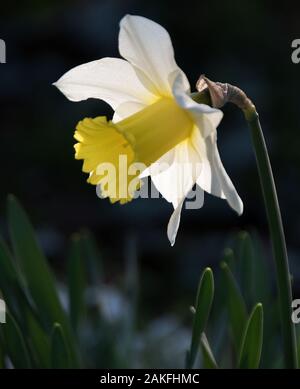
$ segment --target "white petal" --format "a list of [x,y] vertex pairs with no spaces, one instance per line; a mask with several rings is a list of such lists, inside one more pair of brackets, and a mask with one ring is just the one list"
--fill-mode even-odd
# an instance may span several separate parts
[[[120,21],[119,46],[120,54],[132,64],[135,68],[139,77],[147,88],[157,95],[171,95],[171,86],[169,80],[169,75],[176,70],[182,72],[178,67],[175,61],[172,43],[168,32],[160,25],[146,18],[138,16],[127,15]],[[185,80],[185,90],[189,90],[189,84],[184,74],[182,76]]]
[[[179,227],[181,210],[184,200],[195,184],[201,170],[201,161],[197,152],[192,146],[190,139],[187,139],[176,146],[173,150],[173,162],[170,167],[157,174],[155,170],[153,175],[150,171],[152,181],[157,189],[163,196],[165,199],[173,204],[174,210],[168,225],[168,237],[172,246],[175,242],[176,235]],[[204,195],[199,206],[200,208],[203,204]]]
[[[169,221],[167,230],[167,234],[170,242],[172,246],[176,243],[175,242],[180,222],[181,212],[184,201],[184,198],[177,206],[174,210]],[[201,188],[197,186],[196,188],[197,192],[197,209],[201,208],[203,206],[204,202],[204,192]],[[185,207],[189,209],[188,205]],[[196,208],[194,205],[192,208]],[[186,201],[186,205],[188,204]]]
[[207,136],[214,132],[221,120],[223,116],[223,112],[219,109],[213,108],[205,104],[199,104],[194,101],[184,90],[184,81],[181,74],[179,73],[173,75],[174,81],[173,80],[172,91],[173,95],[179,105],[184,109],[188,110],[194,119],[202,133],[203,137]]
[[200,175],[197,180],[198,185],[207,192],[212,194],[218,197],[225,198],[231,207],[240,215],[243,211],[243,204],[232,182],[227,174],[221,161],[216,142],[216,137],[212,135],[205,139],[205,144],[204,146],[199,137],[197,145],[199,153],[202,148],[202,155],[206,154],[206,158],[203,158],[203,166]]
[[157,189],[167,201],[172,203],[175,209],[183,198],[184,199],[195,183],[201,171],[201,161],[198,154],[191,144],[190,139],[187,139],[174,147],[174,160],[170,167],[157,174],[158,173],[151,174],[151,178]]
[[127,117],[132,115],[141,110],[143,109],[148,105],[141,102],[132,101],[128,101],[117,106],[113,117],[113,122],[115,123]]
[[221,198],[225,198],[216,169],[214,163],[213,164],[214,158],[213,153],[214,149],[206,145],[212,143],[210,137],[205,138],[202,136],[200,131],[194,131],[191,138],[191,141],[201,158],[202,163],[200,175],[197,179],[197,184],[204,190],[209,193]]
[[134,69],[128,62],[122,59],[114,58],[104,58],[99,60],[94,61],[75,67],[62,76],[54,85],[71,101],[79,101],[91,98],[96,98],[106,101],[115,110],[119,105],[130,101],[145,104],[150,104],[156,99],[143,85],[138,78]]
[[180,222],[181,213],[182,207],[184,201],[183,199],[180,203],[174,210],[169,221],[167,229],[167,235],[171,245],[172,247],[175,243],[176,238]]
[[225,197],[230,206],[240,215],[243,213],[243,203],[238,194],[232,182],[227,174],[223,165],[221,161],[219,153],[217,147],[216,143],[215,146],[215,166],[218,174],[221,187]]

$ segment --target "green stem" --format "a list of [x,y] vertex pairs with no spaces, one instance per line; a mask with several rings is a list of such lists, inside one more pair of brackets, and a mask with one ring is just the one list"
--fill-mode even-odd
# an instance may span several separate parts
[[261,127],[259,117],[253,104],[250,104],[243,110],[251,132],[252,140],[255,152],[260,179],[269,226],[276,268],[280,310],[285,362],[286,368],[298,368],[297,355],[297,347],[296,342],[295,327],[291,319],[292,291],[287,252],[285,239],[280,209],[279,205],[272,171],[265,141]]

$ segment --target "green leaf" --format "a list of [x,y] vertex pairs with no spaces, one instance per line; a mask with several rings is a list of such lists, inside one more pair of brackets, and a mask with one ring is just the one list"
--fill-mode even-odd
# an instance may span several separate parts
[[71,356],[62,327],[59,323],[55,323],[53,329],[51,339],[51,364],[52,368],[57,369],[65,369],[73,367],[71,361]]
[[201,346],[203,361],[204,368],[209,369],[217,369],[218,367],[214,356],[206,336],[204,332],[203,332],[201,336]]
[[38,311],[38,313],[47,331],[50,331],[54,322],[59,322],[63,326],[66,337],[72,352],[73,357],[76,358],[76,347],[70,324],[64,311],[60,303],[56,289],[53,275],[49,268],[45,257],[36,239],[33,228],[26,214],[14,196],[9,196],[8,201],[8,213],[9,229],[14,252],[19,266],[22,272],[26,286],[29,291]]
[[31,357],[35,368],[50,368],[50,339],[44,330],[41,324],[36,315],[30,307],[26,306],[24,310],[24,317],[23,319],[25,323],[26,329],[28,348],[29,348]]
[[10,252],[7,246],[1,237],[0,238],[0,289],[6,302],[10,309],[16,317],[20,319],[22,314],[22,302],[20,296],[25,293],[22,290],[22,285],[21,281]]
[[84,296],[86,282],[85,271],[83,264],[81,253],[81,243],[80,236],[76,234],[73,237],[71,243],[71,249],[69,257],[68,266],[68,278],[70,309],[70,317],[72,325],[75,331],[78,329],[78,326],[84,314],[85,309]]
[[239,368],[248,369],[257,369],[259,366],[262,348],[263,338],[263,307],[261,303],[258,303],[253,309],[250,316],[244,333],[242,345],[240,354],[239,363]]
[[17,272],[16,266],[8,249],[4,241],[0,238],[0,288],[9,309],[18,320],[20,327],[20,329],[28,341],[28,347],[32,356],[32,362],[34,367],[43,368],[49,367],[50,355],[50,342],[36,314],[23,289],[21,278]]
[[15,254],[19,265],[23,273],[29,290],[39,311],[42,316],[44,321],[47,326],[52,326],[53,321],[57,321],[62,318],[63,313],[56,290],[53,276],[48,266],[45,258],[37,242],[32,226],[25,213],[18,202],[13,196],[9,196],[8,203],[8,214],[10,234]]
[[7,246],[1,236],[0,237],[0,265],[1,269],[0,276],[0,281],[5,280],[10,283],[15,282],[17,278],[16,273],[15,267],[12,260],[11,255]]
[[20,329],[17,323],[10,313],[6,311],[6,322],[4,325],[0,325],[0,329],[2,333],[2,340],[3,338],[5,352],[9,357],[12,363],[15,368],[31,368],[31,364],[29,355],[27,347],[24,339]]
[[201,335],[204,331],[206,326],[210,311],[214,295],[214,279],[212,270],[210,268],[206,268],[203,272],[199,283],[195,306],[194,322],[193,323],[192,337],[190,351],[187,360],[187,367],[192,368],[194,364],[200,344]]
[[262,301],[262,304],[269,305],[269,301],[272,296],[272,291],[270,287],[272,284],[270,277],[270,270],[263,251],[261,243],[255,231],[250,234],[246,231],[242,231],[237,235],[236,242],[236,249],[238,260],[238,273],[241,284],[241,289],[247,301],[247,306],[253,306],[256,301]]
[[223,272],[225,278],[227,291],[227,304],[230,324],[232,332],[233,338],[237,353],[239,352],[243,334],[247,319],[247,312],[245,303],[241,294],[239,288],[233,275],[226,262],[221,262],[221,268]]

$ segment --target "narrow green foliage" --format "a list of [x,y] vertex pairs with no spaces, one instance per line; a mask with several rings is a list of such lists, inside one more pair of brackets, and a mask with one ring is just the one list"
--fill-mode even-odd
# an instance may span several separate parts
[[198,290],[195,305],[195,311],[193,325],[191,345],[189,353],[187,359],[187,367],[192,368],[194,364],[200,344],[201,336],[205,329],[209,315],[214,295],[214,279],[212,270],[210,268],[206,268],[203,272],[198,286]]
[[221,268],[223,272],[225,279],[225,283],[227,291],[227,303],[229,316],[229,320],[232,333],[233,340],[236,348],[236,352],[239,352],[243,334],[246,323],[247,317],[247,311],[246,306],[240,291],[237,283],[231,271],[226,262],[221,262]]
[[51,367],[55,369],[67,369],[72,367],[71,354],[69,349],[67,343],[62,327],[59,323],[55,323],[53,329],[51,339]]
[[19,326],[15,320],[9,312],[6,312],[6,323],[0,326],[1,334],[2,346],[5,351],[6,355],[8,355],[12,363],[15,368],[31,368],[31,363],[28,350],[26,344],[25,340]]
[[203,367],[207,369],[217,369],[218,367],[214,356],[206,336],[204,332],[203,332],[201,336],[201,347],[203,362]]
[[263,338],[263,308],[261,303],[258,303],[253,309],[247,323],[243,338],[239,360],[238,367],[246,369],[257,369],[259,366],[262,348]]

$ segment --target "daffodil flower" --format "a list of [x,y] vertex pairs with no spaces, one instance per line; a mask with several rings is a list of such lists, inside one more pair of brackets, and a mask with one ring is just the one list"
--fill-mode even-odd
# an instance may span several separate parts
[[[141,178],[150,175],[155,186],[165,199],[173,205],[174,210],[169,222],[167,231],[170,242],[174,244],[179,225],[182,206],[187,195],[196,184],[201,194],[201,207],[204,200],[204,191],[227,200],[230,206],[240,215],[243,210],[243,204],[222,164],[217,147],[217,128],[223,116],[222,111],[204,104],[198,104],[190,97],[190,86],[186,76],[175,62],[173,48],[168,32],[158,24],[144,17],[127,15],[120,21],[119,46],[120,55],[125,59],[113,58],[104,58],[81,65],[70,70],[55,83],[58,88],[70,101],[79,101],[91,98],[104,100],[114,109],[113,121],[107,121],[106,117],[86,118],[78,123],[74,138],[79,142],[75,145],[76,159],[83,159],[83,171],[89,173],[88,183],[108,187],[110,183],[102,184],[103,173],[96,169],[103,163],[113,163],[118,170],[118,182],[114,186],[121,187],[122,182],[129,183],[137,179],[137,189]],[[142,162],[146,168],[138,174],[130,175],[118,163],[120,155],[126,156],[129,163]],[[132,199],[134,191],[129,189],[122,193],[110,193],[108,188],[108,195],[112,202],[117,201],[123,203]],[[168,166],[162,170],[153,168],[157,164]],[[180,168],[185,164],[185,170]]]

